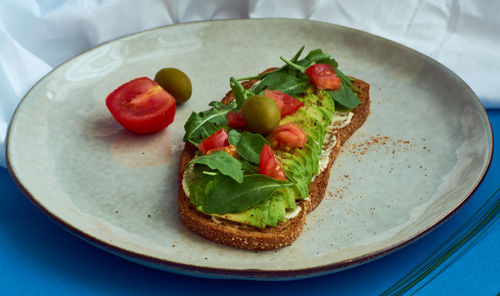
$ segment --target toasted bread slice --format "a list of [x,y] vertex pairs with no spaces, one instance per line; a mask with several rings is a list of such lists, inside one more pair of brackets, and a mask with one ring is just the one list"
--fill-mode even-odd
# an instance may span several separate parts
[[[357,95],[362,103],[356,109],[352,110],[353,116],[350,123],[346,126],[335,131],[337,142],[331,151],[328,164],[324,170],[317,176],[309,186],[309,199],[300,201],[296,204],[303,209],[294,217],[280,223],[275,227],[267,227],[262,229],[212,217],[198,211],[183,190],[182,179],[187,164],[194,156],[197,148],[189,142],[185,144],[185,148],[181,155],[178,170],[179,189],[178,198],[178,209],[181,220],[187,228],[201,236],[212,241],[233,247],[251,250],[270,250],[289,245],[298,237],[304,226],[307,214],[316,208],[324,197],[329,179],[331,167],[340,150],[342,145],[365,121],[369,113],[370,102],[369,93],[369,84],[356,78],[352,84],[360,91]],[[234,99],[230,91],[223,99],[222,103],[227,103]],[[243,83],[244,87],[249,88],[256,81],[248,81]]]

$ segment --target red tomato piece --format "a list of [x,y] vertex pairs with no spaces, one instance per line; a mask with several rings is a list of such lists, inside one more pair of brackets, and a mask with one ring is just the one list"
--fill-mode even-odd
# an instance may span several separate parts
[[271,98],[275,101],[279,108],[281,113],[282,118],[294,112],[298,109],[304,105],[304,103],[289,95],[278,90],[265,90],[265,96],[267,96]]
[[210,150],[216,148],[227,146],[229,145],[228,138],[229,137],[227,132],[222,128],[208,137],[198,145],[198,149],[204,154],[205,154]]
[[271,147],[274,149],[277,149],[285,151],[290,151],[291,149],[304,147],[305,143],[307,139],[306,134],[300,127],[293,123],[287,123],[273,130],[270,140]]
[[337,75],[333,66],[328,64],[315,64],[308,67],[305,72],[309,77],[313,85],[320,89],[324,89],[335,90],[339,89],[341,85],[341,80]]
[[242,128],[246,126],[246,123],[241,112],[242,111],[237,112],[237,113],[233,111],[229,111],[226,116],[226,118],[228,122],[229,127],[236,128]]
[[235,146],[230,144],[231,145],[215,148],[211,149],[207,151],[207,155],[217,151],[223,151],[227,153],[235,158],[238,158],[239,156],[239,155]]
[[261,151],[259,163],[259,173],[279,180],[286,180],[286,175],[274,153],[274,151],[265,143]]
[[140,133],[153,133],[163,129],[172,123],[174,119],[176,110],[176,102],[173,97],[154,81],[146,77],[141,77],[128,82],[122,85],[112,92],[106,98],[106,104],[113,117],[124,127],[133,132]]

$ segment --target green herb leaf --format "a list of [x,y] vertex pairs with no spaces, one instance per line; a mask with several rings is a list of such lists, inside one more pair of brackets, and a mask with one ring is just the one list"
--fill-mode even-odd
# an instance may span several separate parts
[[342,83],[343,83],[353,90],[355,92],[361,92],[356,88],[354,87],[352,83],[353,79],[352,79],[347,76],[341,71],[339,69],[335,69],[336,72],[338,77],[341,79]]
[[270,199],[275,190],[292,186],[293,183],[286,181],[281,181],[259,174],[244,176],[243,182],[239,183],[232,179],[221,175],[215,177],[217,185],[213,187],[204,200],[203,209],[206,213],[224,214],[229,213],[238,213],[269,199]]
[[257,86],[254,90],[254,92],[259,94],[263,93],[265,89],[274,90],[279,90],[287,94],[292,96],[296,96],[305,93],[306,89],[310,84],[309,79],[306,75],[295,76],[283,71],[274,72],[263,79]]
[[233,146],[237,147],[237,145],[241,138],[241,134],[236,130],[235,129],[231,129],[228,133],[228,140],[229,144],[233,145]]
[[217,170],[222,174],[228,176],[240,184],[243,180],[243,173],[241,163],[233,157],[226,152],[222,151],[216,151],[208,155],[204,155],[194,159],[188,163],[188,166],[192,164],[202,164],[207,166],[212,169]]
[[236,109],[240,109],[244,101],[249,97],[253,95],[253,94],[250,90],[246,90],[238,80],[231,76],[230,80],[230,84],[231,88],[236,100]]
[[292,57],[291,61],[294,62],[296,62],[302,53],[305,47],[305,45],[303,45],[294,56],[295,57]]
[[225,105],[220,102],[214,101],[209,104],[212,108],[208,110],[197,113],[193,112],[186,122],[184,126],[186,133],[183,138],[184,142],[188,141],[197,146],[206,138],[215,132],[219,130],[221,126],[227,125],[226,114],[236,107],[236,101]]
[[215,184],[214,181],[214,177],[206,174],[203,172],[208,168],[201,166],[194,166],[192,175],[193,174],[196,178],[189,183],[189,193],[190,191],[189,197],[191,202],[197,207],[201,207],[208,193],[212,189]]
[[349,84],[353,85],[350,81],[348,82],[343,79],[339,76],[340,77],[342,82],[341,85],[340,89],[336,90],[329,90],[327,91],[334,101],[345,107],[349,109],[353,109],[359,105],[361,103],[359,99],[351,89],[349,86]]
[[332,99],[341,105],[349,109],[352,109],[356,107],[361,103],[358,97],[356,96],[351,88],[354,88],[350,79],[338,69],[336,68],[338,65],[336,61],[331,58],[329,54],[324,54],[321,49],[317,49],[312,51],[302,60],[296,63],[287,60],[282,57],[281,58],[286,64],[295,69],[303,73],[310,65],[318,63],[323,63],[332,65],[335,69],[338,76],[341,80],[341,85],[340,89],[336,90],[329,90],[328,92]]
[[258,166],[257,166],[242,158],[237,159],[240,161],[244,174],[258,174]]
[[236,145],[237,150],[239,155],[251,163],[259,164],[260,159],[260,155],[262,148],[267,142],[263,136],[259,134],[247,132],[242,132],[240,139]]
[[289,61],[282,57],[279,58],[289,66],[301,72],[301,73],[305,73],[307,67],[302,66],[294,63],[291,61]]
[[307,56],[303,59],[297,62],[298,64],[307,68],[308,67],[313,64],[319,63],[328,64],[332,65],[335,69],[338,65],[337,63],[333,58],[332,59],[330,54],[322,53],[324,52],[320,49],[310,51]]
[[[275,72],[283,71],[284,70],[289,66],[285,65],[281,67],[272,71],[262,74],[254,76],[245,77],[237,79],[237,81],[252,80],[261,80],[265,77]],[[296,54],[292,57],[291,62],[296,62],[302,53],[305,47],[304,45],[303,45]]]

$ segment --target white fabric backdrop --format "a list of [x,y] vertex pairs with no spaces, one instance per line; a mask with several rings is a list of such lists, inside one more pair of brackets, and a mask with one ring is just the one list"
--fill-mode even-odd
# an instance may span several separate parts
[[318,20],[360,29],[402,43],[439,61],[455,72],[467,82],[481,99],[486,108],[500,108],[500,32],[500,1],[476,0],[367,1],[357,0],[344,1],[338,0],[196,0],[75,0],[71,1],[53,0],[1,0],[0,8],[0,166],[5,166],[5,141],[8,125],[17,104],[29,89],[48,72],[73,56],[106,41],[147,29],[175,23],[214,19],[280,17]]

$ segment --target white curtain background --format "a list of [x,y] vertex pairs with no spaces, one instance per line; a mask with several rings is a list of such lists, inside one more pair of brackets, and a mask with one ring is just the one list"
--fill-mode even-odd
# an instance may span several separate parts
[[0,166],[5,166],[5,139],[9,123],[16,106],[28,90],[47,73],[70,58],[102,43],[133,33],[170,24],[203,20],[237,18],[262,18],[273,17],[317,20],[360,29],[401,43],[437,60],[452,70],[468,83],[480,98],[486,108],[500,108],[500,16],[500,1],[475,0],[428,0],[372,1],[352,0],[348,1],[332,0],[111,0],[38,0],[1,0],[0,8]]

